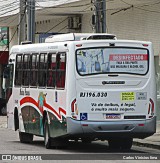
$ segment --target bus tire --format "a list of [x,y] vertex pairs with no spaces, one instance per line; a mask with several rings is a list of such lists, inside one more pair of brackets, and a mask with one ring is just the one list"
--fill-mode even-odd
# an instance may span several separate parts
[[52,140],[52,144],[54,148],[59,149],[66,149],[68,146],[68,140],[67,139],[59,138],[55,138]]
[[132,146],[133,140],[133,138],[119,138],[115,139],[110,139],[108,140],[109,148],[112,149],[117,149],[130,150]]
[[14,113],[14,127],[15,131],[19,129],[19,123],[18,110],[19,109],[15,108]]
[[120,149],[121,145],[120,141],[116,139],[118,139],[119,138],[115,139],[109,139],[108,141],[109,149]]
[[51,141],[49,129],[48,122],[47,118],[46,117],[44,124],[44,141],[46,149],[50,149],[51,147]]
[[33,134],[31,134],[23,132],[19,132],[19,138],[21,143],[31,143],[33,140]]
[[6,116],[7,114],[7,110],[5,106],[4,105],[1,109],[1,112],[2,116]]
[[133,142],[133,138],[124,138],[126,139],[122,139],[121,142],[121,149],[130,150],[132,146]]

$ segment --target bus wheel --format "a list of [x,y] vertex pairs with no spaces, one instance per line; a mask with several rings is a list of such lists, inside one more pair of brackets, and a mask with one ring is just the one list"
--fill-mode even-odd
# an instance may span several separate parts
[[33,134],[26,133],[22,132],[19,132],[19,138],[21,143],[31,143],[33,140]]
[[48,121],[46,117],[44,125],[44,141],[46,149],[50,149],[51,147],[51,140],[49,130]]
[[2,106],[1,113],[3,116],[7,115],[7,111],[5,105],[3,108]]
[[108,140],[109,148],[112,149],[122,149],[127,150],[131,149],[133,141],[133,138],[119,138],[115,139],[112,139]]
[[115,139],[110,139],[108,140],[109,148],[110,149],[120,149],[121,144],[119,140]]
[[124,138],[126,139],[122,139],[121,142],[121,149],[126,149],[127,150],[131,149],[133,142],[133,138]]
[[61,149],[66,149],[68,146],[68,140],[67,139],[59,138],[55,138],[52,140],[52,144],[54,148]]

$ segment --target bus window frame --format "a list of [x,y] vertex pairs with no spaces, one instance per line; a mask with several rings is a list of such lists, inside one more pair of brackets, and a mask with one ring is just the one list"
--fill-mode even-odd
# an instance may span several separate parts
[[[31,56],[30,69],[30,83],[29,81],[30,88],[37,88],[38,86],[38,65],[39,57],[39,53],[32,53]],[[32,80],[34,77],[31,77],[33,72],[34,73],[35,73],[35,82],[37,84],[33,85],[32,81],[33,83],[34,80]],[[35,56],[35,60],[36,61],[32,62],[33,60],[33,56]],[[34,62],[34,67],[35,67],[33,70],[33,64]]]
[[[30,85],[30,79],[31,65],[30,67],[31,63],[31,54],[27,53],[24,53],[22,59],[23,57],[23,67],[22,71],[23,69],[22,73],[22,81],[21,86],[25,88],[28,88]],[[27,76],[24,77],[24,75],[25,73],[25,72],[29,74]],[[27,61],[25,64],[25,56],[27,56]],[[25,85],[26,79],[28,82],[29,83]],[[27,68],[24,67],[27,66]],[[23,80],[23,76],[24,78]]]
[[[150,57],[150,53],[149,49],[140,47],[131,47],[127,46],[129,47],[123,46],[118,46],[114,47],[116,46],[111,47],[103,46],[104,47],[100,46],[98,47],[92,47],[82,48],[76,49],[75,54],[76,58],[75,56],[76,60],[75,58],[76,62],[76,70],[79,76],[89,76],[96,75],[111,74],[122,74],[135,75],[144,76],[148,74],[149,70]],[[81,50],[90,49],[97,49],[98,48],[100,49],[101,48],[105,49],[104,48],[108,49],[110,48],[114,48],[118,49],[118,48],[133,49],[140,49],[147,50],[148,59],[147,64],[147,70],[145,74],[134,73],[124,72],[105,72],[99,73],[85,74],[81,74],[78,70],[77,55],[78,57],[77,52],[77,51]]]
[[[22,80],[23,66],[23,53],[19,54],[17,54],[16,57],[15,69],[15,73],[14,77],[15,75],[14,82],[15,87],[21,87],[22,85]],[[21,62],[18,62],[17,60],[19,55],[20,57],[21,55]],[[19,84],[16,83],[18,79],[19,76],[20,76],[20,79]],[[18,72],[18,74],[21,73],[19,74],[21,75],[16,75],[16,72]],[[20,65],[20,68],[16,68],[19,66]],[[19,63],[21,64],[17,64],[18,63]]]
[[[57,65],[56,60],[57,53],[50,53],[52,52],[48,53],[48,60],[47,64],[48,62],[47,67],[47,81],[46,84],[47,82],[46,87],[48,89],[55,89],[56,87],[56,69]],[[52,57],[55,57],[55,62],[52,62]],[[50,84],[49,85],[50,81],[52,83],[53,81],[53,87],[51,83],[51,87]],[[55,67],[51,67],[54,66],[51,64],[55,63]],[[50,64],[49,61],[49,57],[50,59]]]
[[[66,86],[66,66],[67,56],[66,52],[58,52],[56,56],[56,86],[56,90],[64,90]],[[64,70],[60,69],[61,68],[58,69],[58,65],[57,56],[59,55],[63,55],[64,53],[65,61],[64,59],[65,66]],[[58,76],[57,73],[59,73],[61,71],[65,72],[64,73],[64,81],[63,80],[63,78],[61,82],[63,82],[64,82],[64,86],[62,87],[57,86],[57,79],[58,81],[57,76]],[[57,71],[58,70],[59,70],[59,72]],[[61,63],[61,62],[60,61],[60,63]],[[60,66],[60,65],[59,64],[59,66]],[[62,75],[61,74],[61,76],[62,76]]]
[[[47,64],[48,58],[48,53],[44,53],[46,52],[42,53],[39,53],[38,69],[38,87],[41,88],[46,88],[47,78]],[[46,73],[45,74],[44,84],[43,82],[44,85],[40,85],[39,80],[40,82],[40,75],[43,79],[42,75],[43,76],[42,72]],[[46,62],[41,62],[41,56],[44,55],[44,61]],[[40,68],[40,64],[44,65],[42,66],[44,67]],[[47,57],[45,57],[46,55]]]

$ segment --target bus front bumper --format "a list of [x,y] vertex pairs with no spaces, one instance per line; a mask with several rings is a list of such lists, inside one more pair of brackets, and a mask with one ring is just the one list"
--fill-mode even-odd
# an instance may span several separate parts
[[154,118],[146,120],[133,120],[109,121],[85,121],[81,121],[75,120],[71,118],[67,118],[67,134],[71,136],[72,137],[87,137],[89,136],[93,138],[104,139],[104,138],[107,139],[113,137],[124,137],[141,138],[145,138],[152,135],[156,132],[156,117],[154,117]]

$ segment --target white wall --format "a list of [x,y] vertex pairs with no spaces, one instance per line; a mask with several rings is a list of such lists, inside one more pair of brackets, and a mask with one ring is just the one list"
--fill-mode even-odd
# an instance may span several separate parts
[[[115,11],[107,11],[107,32],[110,33],[114,34],[119,38],[117,39],[122,39],[139,40],[150,41],[153,43],[154,51],[154,55],[156,55],[156,56],[160,54],[160,20],[159,22],[160,17],[160,13],[148,12],[140,10],[139,10],[135,8],[128,10],[119,12],[119,13],[112,15],[110,14],[114,12]],[[82,32],[92,32],[91,18],[92,14],[93,13],[89,13],[82,16]],[[157,6],[151,7],[150,9],[148,6],[147,10],[159,11],[157,10],[159,10]]]
[[[160,17],[160,13],[158,13],[148,12],[133,8],[134,9],[126,10],[128,11],[123,11],[113,15],[110,14],[113,12],[108,12],[107,16],[108,32],[111,33],[115,33],[119,39],[127,39],[142,40],[154,42],[153,43],[155,55],[158,55],[160,51],[160,20],[159,22]],[[152,10],[157,11],[159,10],[156,6],[153,8],[147,8],[147,10]]]
[[[60,32],[58,33],[64,32],[64,33],[68,32],[68,30],[66,26],[67,26],[68,22],[67,17],[63,16],[65,17],[56,17],[56,18],[52,20],[47,20],[43,21],[39,22],[41,21],[36,22],[36,32],[44,32],[44,33],[48,31],[51,32]],[[52,28],[54,29],[51,29]]]

